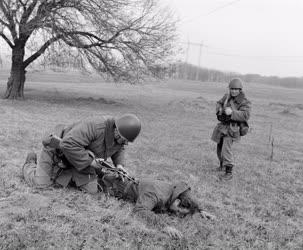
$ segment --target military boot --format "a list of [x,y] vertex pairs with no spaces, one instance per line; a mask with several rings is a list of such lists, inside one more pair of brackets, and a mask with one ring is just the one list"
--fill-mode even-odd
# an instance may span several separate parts
[[232,170],[233,166],[230,166],[229,165],[225,166],[226,170],[225,168],[225,173],[220,176],[220,179],[223,180],[231,180],[233,176],[232,175]]
[[25,162],[22,168],[22,173],[24,176],[24,168],[30,164],[32,163],[37,164],[37,154],[34,152],[29,152],[27,155]]
[[37,154],[34,152],[29,152],[27,155],[25,162],[25,164],[32,163],[38,164],[37,163]]
[[219,172],[224,171],[224,167],[222,162],[220,162],[220,166],[216,168],[216,172],[217,171]]

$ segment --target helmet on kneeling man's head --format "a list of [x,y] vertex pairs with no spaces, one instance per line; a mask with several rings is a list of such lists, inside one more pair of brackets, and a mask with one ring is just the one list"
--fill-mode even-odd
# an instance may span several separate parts
[[241,89],[242,91],[243,87],[243,81],[239,78],[236,78],[232,79],[229,83],[229,89]]
[[139,119],[136,115],[132,114],[125,114],[115,119],[115,124],[118,131],[119,135],[127,140],[127,141],[132,142],[134,141],[139,134],[141,129],[141,123]]

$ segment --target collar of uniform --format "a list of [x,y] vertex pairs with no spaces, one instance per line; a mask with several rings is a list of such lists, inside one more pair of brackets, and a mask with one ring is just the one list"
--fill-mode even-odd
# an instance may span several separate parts
[[105,140],[106,148],[112,147],[113,146],[115,142],[114,141],[114,127],[115,121],[113,117],[109,116],[105,116]]
[[234,102],[238,104],[242,103],[245,98],[245,95],[243,91],[241,91],[238,96],[237,95],[234,99]]

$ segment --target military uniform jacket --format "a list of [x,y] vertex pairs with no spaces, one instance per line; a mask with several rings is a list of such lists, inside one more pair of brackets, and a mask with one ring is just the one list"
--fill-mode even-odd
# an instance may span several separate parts
[[156,224],[166,226],[161,220],[159,216],[157,216],[154,212],[158,213],[162,213],[167,212],[169,208],[178,196],[184,192],[191,189],[185,182],[180,182],[173,184],[162,181],[147,179],[141,179],[138,185],[138,197],[135,205],[134,212],[140,216],[146,219],[146,220],[154,225]]
[[110,156],[115,166],[116,164],[125,165],[125,161],[124,146],[116,143],[114,139],[114,117],[105,116],[98,119],[79,122],[65,128],[64,127],[62,139],[60,143],[61,150],[71,166],[60,174],[56,181],[58,183],[66,187],[72,178],[75,182],[77,186],[80,186],[86,184],[92,179],[96,178],[95,169],[90,166],[93,159],[90,154],[90,150],[97,158],[102,158],[106,159]]
[[[222,136],[229,136],[235,139],[236,140],[240,139],[239,124],[241,122],[246,122],[248,121],[250,117],[251,107],[251,103],[245,96],[244,92],[240,92],[240,94],[234,98],[230,98],[227,102],[226,107],[231,107],[233,111],[231,116],[231,120],[228,122],[222,122],[218,123],[214,129],[211,139],[217,143],[219,143]],[[227,97],[229,96],[226,94],[217,102],[216,109],[217,112],[219,108],[223,108],[224,103]]]
[[184,182],[178,182],[174,184],[168,183],[167,182],[150,179],[141,179],[136,183],[127,179],[122,179],[117,175],[113,173],[105,173],[99,182],[105,192],[120,199],[128,200],[135,203],[134,213],[142,217],[148,222],[154,225],[167,226],[161,220],[155,213],[162,213],[167,212],[169,208],[178,196],[191,188]]

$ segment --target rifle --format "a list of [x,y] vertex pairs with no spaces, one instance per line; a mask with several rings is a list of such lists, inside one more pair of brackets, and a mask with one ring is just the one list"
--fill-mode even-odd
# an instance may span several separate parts
[[230,98],[230,93],[228,88],[227,92],[226,97],[223,103],[222,107],[220,107],[216,115],[217,115],[217,119],[222,122],[229,122],[230,120],[230,116],[226,115],[225,113],[225,109],[227,105],[228,101]]
[[124,171],[123,170],[118,168],[114,166],[109,162],[102,158],[95,158],[95,160],[97,164],[100,168],[100,170],[104,172],[108,171],[113,173],[117,173],[122,179],[124,182],[124,178],[125,178],[137,184],[138,184],[138,181],[134,178],[130,176]]
[[228,87],[227,92],[226,99],[224,100],[223,107],[223,111],[224,111],[227,105],[227,103],[230,97],[230,91]]

